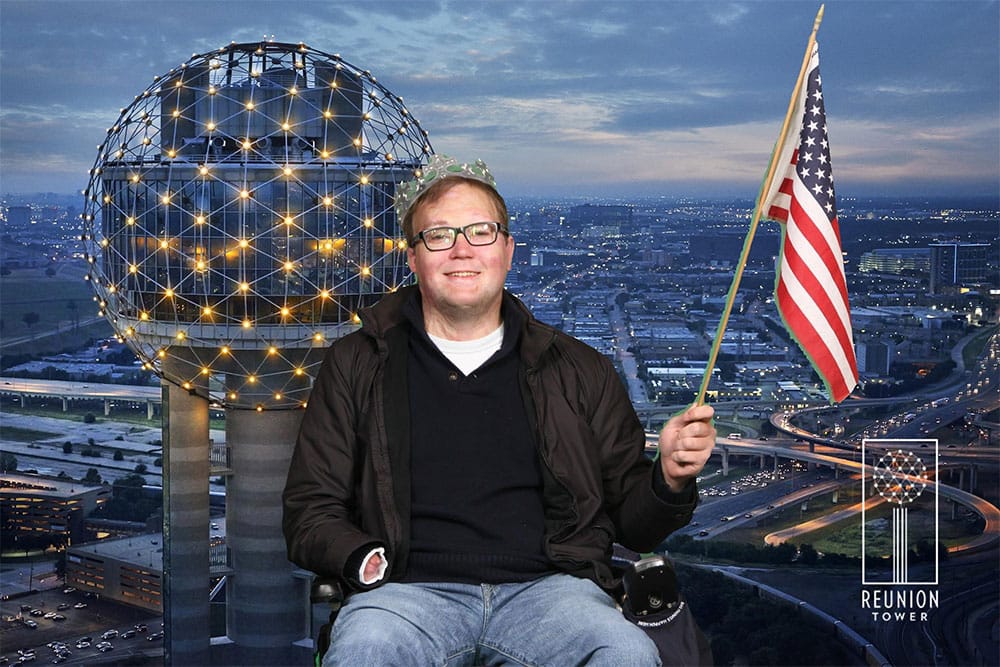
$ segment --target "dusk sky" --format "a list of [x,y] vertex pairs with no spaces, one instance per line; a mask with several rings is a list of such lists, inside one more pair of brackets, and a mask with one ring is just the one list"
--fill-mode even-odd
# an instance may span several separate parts
[[[371,71],[381,84],[399,96],[429,134],[434,150],[466,159],[485,158],[506,195],[587,195],[755,196],[785,112],[819,2],[762,0],[753,2],[578,1],[407,2],[105,1],[0,0],[0,193],[75,192],[85,187],[98,145],[121,111],[158,76],[192,57],[236,41],[302,42]],[[834,172],[839,196],[1000,195],[1000,5],[995,1],[828,1],[818,39]]]

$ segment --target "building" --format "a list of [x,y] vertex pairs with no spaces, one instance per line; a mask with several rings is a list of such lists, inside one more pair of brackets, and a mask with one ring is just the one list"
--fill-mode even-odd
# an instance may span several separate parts
[[[288,560],[281,525],[281,495],[303,408],[330,341],[358,328],[358,311],[411,280],[403,235],[392,207],[397,184],[414,176],[433,152],[426,134],[397,96],[376,81],[369,71],[300,43],[235,43],[198,55],[159,77],[122,110],[100,146],[85,196],[83,240],[99,305],[116,333],[163,382],[163,533],[162,582],[165,664],[295,664],[307,658],[310,573],[298,571]],[[228,525],[225,562],[226,636],[211,637],[209,597],[214,549],[209,537],[209,476],[225,475]],[[209,439],[209,405],[226,410],[225,455],[215,457]]]
[[988,244],[974,243],[936,243],[930,245],[930,282],[929,293],[936,294],[967,288],[980,287],[986,283],[988,274],[988,261],[991,250],[996,256],[996,248]]
[[566,218],[567,223],[581,230],[584,236],[594,238],[616,238],[621,236],[623,227],[629,229],[632,223],[633,211],[632,206],[584,204],[572,207]]
[[112,489],[106,485],[87,485],[77,481],[70,481],[34,475],[21,475],[5,473],[0,478],[0,512],[4,536],[8,539],[37,538],[49,538],[51,544],[59,546],[70,545],[83,539],[85,518],[111,497]]
[[163,556],[162,535],[155,533],[93,542],[67,549],[65,583],[82,591],[95,593],[104,598],[135,606],[158,614],[163,612]]
[[928,275],[930,270],[930,260],[931,252],[930,248],[881,248],[862,253],[858,267],[860,273],[884,273],[898,275]]

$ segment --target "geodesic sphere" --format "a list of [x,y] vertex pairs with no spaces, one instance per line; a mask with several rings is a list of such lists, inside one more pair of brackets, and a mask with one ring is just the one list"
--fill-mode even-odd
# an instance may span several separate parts
[[392,206],[396,186],[422,167],[432,150],[425,132],[396,95],[381,86],[371,74],[338,57],[301,44],[261,43],[231,45],[196,56],[155,80],[123,110],[100,146],[85,194],[83,239],[98,304],[114,329],[152,372],[233,408],[289,408],[303,405],[325,349],[333,339],[357,327],[359,310],[409,281],[405,242]]

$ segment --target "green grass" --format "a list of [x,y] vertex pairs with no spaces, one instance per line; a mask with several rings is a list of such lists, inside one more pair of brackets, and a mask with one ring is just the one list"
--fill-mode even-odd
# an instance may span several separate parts
[[996,327],[987,327],[970,341],[965,347],[963,351],[963,360],[966,368],[969,369],[975,368],[976,361],[983,351],[991,335],[995,333]]
[[32,442],[38,440],[46,440],[55,437],[61,434],[17,427],[0,425],[0,438],[18,442]]
[[[27,354],[37,356],[77,349],[89,338],[101,338],[113,335],[112,327],[104,320],[74,329],[74,319],[82,324],[97,316],[97,306],[93,299],[94,293],[91,287],[83,278],[86,267],[81,264],[64,264],[59,266],[56,276],[46,276],[44,268],[15,270],[9,275],[0,277],[0,337],[7,343],[14,339],[30,335],[32,339],[16,344],[3,346],[3,356]],[[23,319],[26,313],[37,313],[39,321],[28,328]],[[76,309],[68,307],[71,302]]]

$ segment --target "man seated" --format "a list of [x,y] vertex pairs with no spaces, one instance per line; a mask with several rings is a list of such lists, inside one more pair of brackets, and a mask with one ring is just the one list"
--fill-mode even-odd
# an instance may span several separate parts
[[333,343],[314,382],[284,490],[284,529],[290,559],[305,569],[340,580],[348,595],[332,629],[323,665],[660,665],[656,645],[618,611],[609,592],[617,582],[610,566],[615,541],[637,551],[651,551],[671,532],[689,522],[698,498],[694,482],[714,446],[713,408],[696,405],[669,420],[660,434],[657,460],[644,456],[644,431],[611,361],[587,345],[535,319],[522,303],[503,288],[514,251],[507,208],[485,163],[461,164],[446,156],[433,156],[427,168],[397,189],[396,211],[408,242],[407,257],[418,284],[395,291],[361,314],[361,329]]

